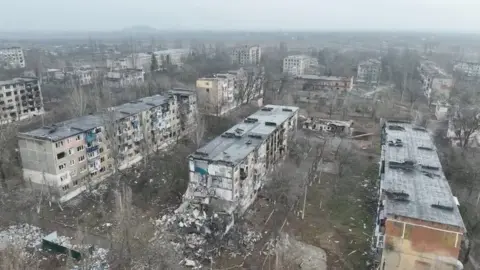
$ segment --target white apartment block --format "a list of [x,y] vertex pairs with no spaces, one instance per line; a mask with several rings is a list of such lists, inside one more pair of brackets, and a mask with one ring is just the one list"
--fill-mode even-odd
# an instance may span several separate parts
[[376,59],[370,59],[359,63],[359,64],[357,68],[357,77],[356,82],[360,84],[378,85],[376,84],[378,84],[380,80],[381,70],[381,64],[380,60]]
[[20,47],[9,47],[11,48],[6,48],[0,49],[0,67],[7,68],[7,69],[16,68],[25,68],[26,64],[25,63],[25,59],[23,51]]
[[52,199],[64,202],[78,195],[88,187],[104,180],[116,170],[122,170],[140,161],[144,156],[154,151],[164,149],[173,144],[182,136],[195,127],[196,101],[195,91],[176,89],[169,91],[168,95],[163,96],[159,95],[147,97],[112,108],[96,115],[89,115],[76,118],[27,132],[19,133],[18,138],[24,179],[39,187],[48,188]]
[[154,52],[157,58],[157,61],[160,67],[167,65],[169,65],[178,66],[178,67],[182,66],[185,60],[191,53],[190,49],[170,49],[166,50],[163,50]]
[[231,55],[232,61],[233,64],[246,65],[256,65],[260,64],[261,56],[261,47],[258,45],[252,46],[244,45],[246,46],[241,46],[233,48]]
[[439,67],[432,61],[423,61],[420,65],[418,69],[421,79],[422,84],[422,88],[426,97],[428,98],[429,102],[438,102],[445,101],[449,98],[451,90],[453,86],[453,80],[452,76]]
[[293,55],[285,58],[284,57],[283,64],[283,73],[288,74],[294,76],[302,75],[310,73],[309,71],[312,65],[318,64],[317,60],[305,55]]
[[107,59],[106,62],[106,67],[111,70],[118,70],[127,69],[128,67],[127,58],[122,58],[124,59]]
[[37,78],[16,78],[5,81],[0,81],[0,124],[6,124],[14,121],[18,121],[30,118],[44,113],[43,99],[40,85]]
[[124,69],[120,70],[109,71],[106,75],[105,80],[105,84],[110,87],[122,88],[131,86],[140,85],[144,83],[144,76],[145,72],[141,69]]
[[183,200],[190,202],[207,205],[212,204],[221,206],[227,213],[243,213],[254,201],[259,191],[268,179],[268,175],[274,166],[282,161],[286,155],[289,139],[297,129],[298,107],[274,105],[267,105],[260,110],[248,117],[241,123],[234,126],[189,156],[189,184]]
[[478,62],[458,61],[454,66],[454,71],[463,75],[467,77],[479,77],[480,75],[480,62],[479,62]]
[[[190,55],[191,51],[188,49],[170,49],[166,50],[156,51],[152,54],[155,54],[159,67],[170,65],[177,66],[182,66],[186,58]],[[123,67],[123,63],[126,62],[126,67],[130,69],[142,69],[146,71],[149,71],[151,67],[152,53],[136,53],[130,55],[125,58],[125,61],[121,60],[116,60],[119,65]],[[112,62],[111,64],[113,65],[116,63]]]

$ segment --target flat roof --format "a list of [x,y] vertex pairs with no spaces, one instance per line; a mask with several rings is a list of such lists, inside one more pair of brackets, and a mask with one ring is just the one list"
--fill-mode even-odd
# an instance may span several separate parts
[[247,157],[250,153],[264,142],[270,134],[274,132],[278,126],[294,115],[299,109],[299,107],[275,105],[268,105],[246,118],[244,122],[237,124],[199,149],[190,156],[196,159],[200,159],[214,161],[221,161],[236,164],[240,162]]
[[[26,132],[19,133],[19,137],[31,137],[44,140],[48,140],[53,142],[57,141],[80,134],[105,124],[105,116],[101,113],[93,115],[88,115],[75,118]],[[151,109],[151,108],[160,106],[168,102],[169,97],[158,95],[146,97],[114,107],[115,114],[114,117],[117,120]]]
[[173,88],[175,89],[169,90],[169,93],[175,94],[186,95],[196,95],[196,91],[195,90],[187,89],[177,88]]
[[348,77],[330,76],[309,75],[299,75],[295,77],[301,79],[313,80],[317,80],[332,81],[341,81],[350,80],[350,78]]
[[385,211],[386,215],[395,215],[459,227],[466,229],[448,182],[445,176],[435,147],[427,130],[408,123],[397,121],[387,121],[384,129],[385,141],[382,155],[385,162],[385,170],[381,182],[382,193],[386,195]]
[[38,79],[34,77],[16,77],[18,78],[13,78],[9,80],[0,81],[0,86],[7,85],[15,84],[20,83],[29,82],[38,81]]

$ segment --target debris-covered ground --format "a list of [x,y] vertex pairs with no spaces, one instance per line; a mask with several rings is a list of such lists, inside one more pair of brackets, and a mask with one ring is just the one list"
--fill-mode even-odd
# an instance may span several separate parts
[[167,234],[171,236],[171,242],[176,249],[183,254],[184,258],[181,263],[186,266],[198,269],[205,265],[209,265],[213,263],[213,259],[223,254],[227,254],[232,257],[241,256],[245,256],[252,252],[255,244],[262,237],[261,233],[254,231],[242,222],[235,224],[234,214],[210,211],[194,204],[184,203],[180,208],[170,213],[164,215],[156,221],[157,229],[157,234]]
[[[59,236],[55,233],[52,233],[50,238],[52,242],[67,248],[81,252],[85,255],[83,259],[79,261],[66,259],[66,255],[53,251],[48,248],[44,248],[41,241],[47,236],[44,231],[38,227],[27,224],[10,225],[0,232],[0,253],[5,250],[12,249],[18,253],[14,256],[20,256],[27,268],[34,265],[34,260],[43,261],[47,261],[53,258],[65,264],[69,261],[71,263],[66,268],[75,269],[81,269],[100,270],[104,270],[109,269],[107,258],[108,250],[101,248],[96,248],[91,245],[85,244],[76,244],[73,238],[65,236]],[[4,256],[3,259],[11,259]],[[48,267],[53,267],[50,263]]]

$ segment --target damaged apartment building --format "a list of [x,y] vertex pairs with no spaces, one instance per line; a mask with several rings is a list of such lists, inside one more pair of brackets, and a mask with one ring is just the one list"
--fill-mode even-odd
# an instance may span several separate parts
[[220,116],[225,114],[243,104],[255,101],[257,105],[262,106],[264,74],[263,68],[242,68],[224,73],[218,73],[211,77],[199,78],[196,82],[197,93],[199,106],[198,107],[199,111],[205,114]]
[[66,201],[78,195],[90,185],[99,183],[116,170],[121,170],[131,166],[153,151],[164,149],[177,142],[178,138],[185,135],[195,126],[196,102],[195,92],[190,90],[175,89],[170,91],[165,95],[157,95],[143,98],[111,108],[101,113],[79,117],[19,134],[18,139],[24,179],[39,187],[47,186],[53,200]]
[[298,107],[275,105],[267,105],[238,124],[234,126],[189,156],[189,165],[190,181],[184,197],[186,202],[202,205],[207,205],[212,209],[229,213],[243,213],[255,199],[258,192],[267,180],[268,172],[272,170],[274,166],[282,161],[286,154],[289,139],[296,130],[298,117]]
[[427,130],[402,121],[388,121],[383,124],[381,139],[382,139],[382,151],[379,171],[380,181],[379,198],[373,245],[376,252],[377,269],[385,270],[394,269],[429,269],[441,270],[464,269],[459,258],[464,242],[466,231],[458,206],[458,200],[453,195],[448,182],[443,173],[440,161],[435,147]]
[[24,78],[16,78],[5,81],[0,81],[0,124],[6,124],[14,121],[18,121],[30,118],[44,113],[43,99],[40,85],[37,78],[26,77]]

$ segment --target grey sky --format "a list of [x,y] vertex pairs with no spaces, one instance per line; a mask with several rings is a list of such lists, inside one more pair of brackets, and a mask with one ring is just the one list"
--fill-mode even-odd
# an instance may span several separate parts
[[146,25],[165,30],[283,30],[423,30],[446,31],[480,32],[480,17],[477,12],[480,8],[480,1],[476,0],[330,0],[2,0],[2,16],[0,16],[0,30],[6,31],[25,30],[116,30],[135,25]]

